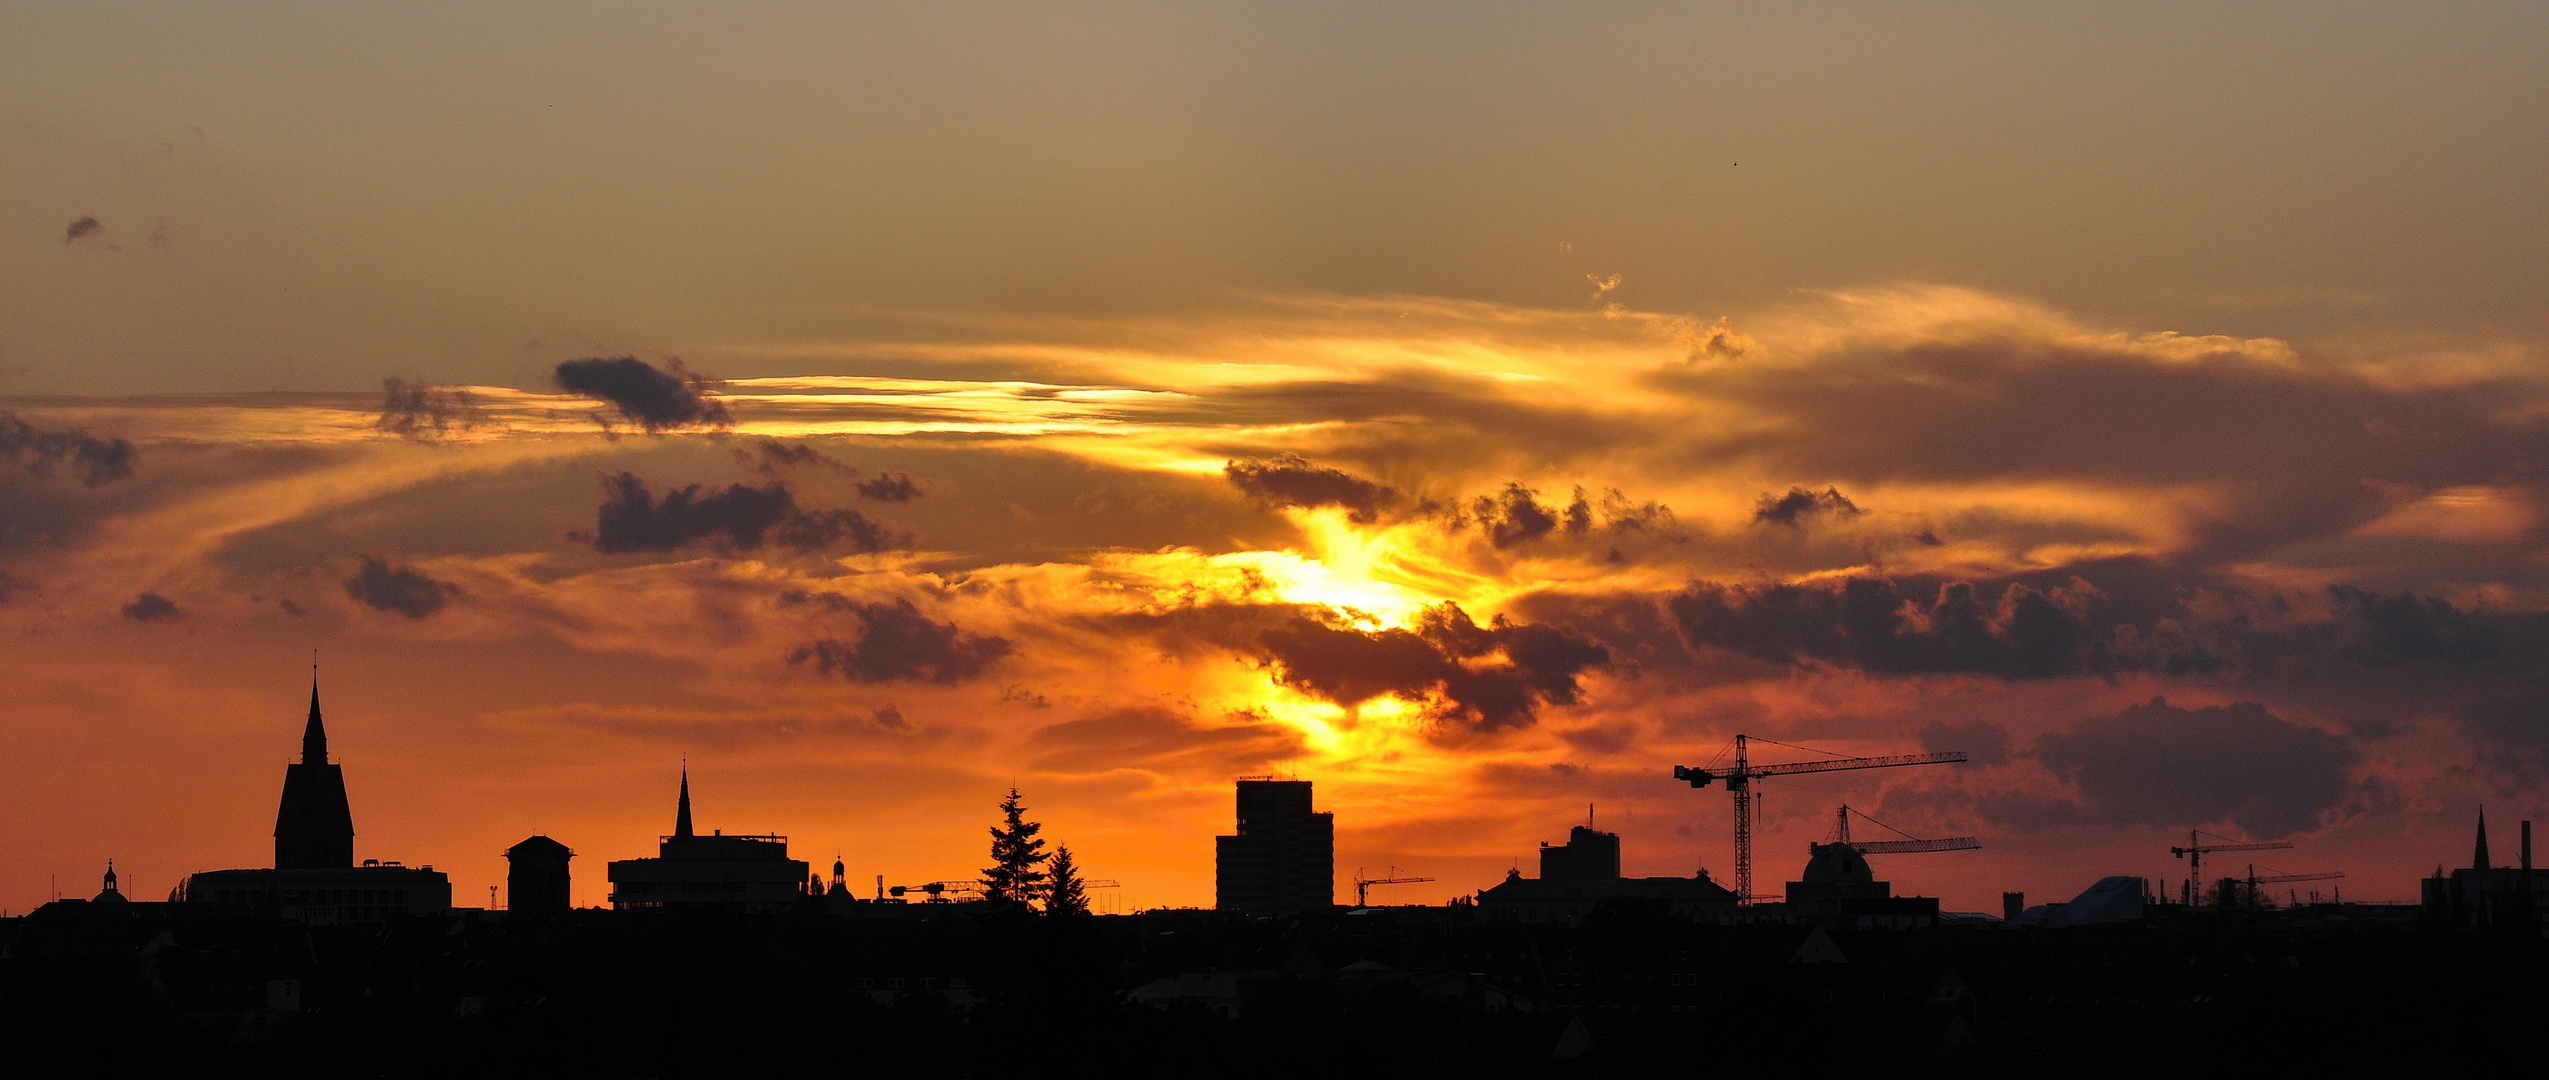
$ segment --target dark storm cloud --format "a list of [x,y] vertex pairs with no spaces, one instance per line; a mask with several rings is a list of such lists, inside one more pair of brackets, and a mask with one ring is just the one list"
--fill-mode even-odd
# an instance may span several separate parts
[[848,464],[805,443],[791,443],[769,438],[756,438],[745,447],[732,450],[733,456],[740,465],[774,478],[786,472],[803,467],[819,467],[838,473],[854,472]]
[[953,622],[939,623],[929,620],[906,598],[888,603],[861,601],[828,593],[813,597],[796,594],[782,598],[784,603],[819,603],[831,611],[850,615],[859,626],[849,642],[829,635],[796,648],[786,657],[790,665],[812,664],[820,674],[839,676],[852,682],[875,683],[903,680],[949,684],[977,677],[1010,653],[1013,645],[1005,638],[961,631]]
[[1394,489],[1337,469],[1315,466],[1298,454],[1283,454],[1271,458],[1226,462],[1224,472],[1230,483],[1259,503],[1271,507],[1305,507],[1337,506],[1346,509],[1350,520],[1369,525],[1403,501]]
[[1861,509],[1834,487],[1828,487],[1824,492],[1816,493],[1801,487],[1793,487],[1783,495],[1762,495],[1757,502],[1753,519],[1754,524],[1770,524],[1798,527],[1810,516],[1854,517],[1862,513]]
[[1475,497],[1470,510],[1492,545],[1500,549],[1515,547],[1545,537],[1558,527],[1558,515],[1537,501],[1537,492],[1514,481],[1496,495]]
[[922,491],[909,475],[898,473],[887,473],[855,484],[860,498],[881,502],[906,503],[920,496]]
[[720,428],[731,426],[732,417],[725,405],[710,395],[719,382],[712,376],[691,371],[677,358],[670,359],[662,371],[632,356],[572,360],[558,364],[553,376],[562,389],[606,403],[622,418],[651,433],[695,427]]
[[0,412],[0,457],[13,461],[26,460],[28,471],[43,475],[59,465],[67,465],[85,486],[96,487],[132,476],[136,449],[122,437],[99,439],[78,428],[50,430],[33,427],[12,413]]
[[2471,687],[2464,684],[2461,700],[2453,706],[2452,720],[2491,746],[2508,754],[2510,770],[2536,776],[2549,771],[2549,672],[2536,671]]
[[1593,526],[1593,509],[1582,486],[1576,486],[1574,490],[1572,499],[1562,514],[1562,526],[1568,534],[1580,536],[1590,531]]
[[[2362,759],[2355,747],[2338,736],[2280,718],[2256,701],[2185,710],[2157,697],[2113,715],[2085,719],[2039,737],[2020,757],[2033,758],[2070,789],[2066,794],[1943,786],[1897,789],[1884,799],[1888,812],[1932,811],[2024,832],[2066,827],[2164,826],[2183,829],[2227,823],[2233,831],[2264,840],[2309,831],[2347,803],[2354,790],[2348,771]],[[1983,724],[1948,732],[1937,725],[1923,734],[1926,746],[1969,750],[1990,740]]]
[[382,559],[366,556],[359,572],[344,583],[350,598],[374,609],[395,612],[411,619],[421,619],[441,609],[452,598],[462,594],[457,585],[439,581],[412,567],[391,565]]
[[845,547],[857,552],[875,552],[907,544],[909,538],[853,510],[802,508],[784,481],[758,486],[737,483],[703,495],[699,484],[668,490],[658,503],[644,480],[626,472],[602,477],[606,499],[597,512],[597,527],[590,540],[602,552],[668,552],[706,541],[737,551],[755,551],[767,545],[807,552]]
[[2438,597],[2378,593],[2340,584],[2324,591],[2324,612],[2311,613],[2319,597],[2289,596],[2206,572],[2140,558],[2117,558],[2024,574],[1963,580],[1934,576],[1862,577],[1808,584],[1736,584],[1695,580],[1665,602],[1687,644],[1777,664],[1855,669],[1878,675],[1970,674],[2017,680],[2146,672],[2169,676],[2304,682],[2347,676],[2361,682],[2372,669],[2459,669],[2461,681],[2501,679],[2522,668],[2516,657],[2549,655],[2549,614],[2468,611]]
[[73,221],[66,227],[63,237],[63,243],[67,245],[102,235],[103,227],[100,221],[92,216],[83,216]]
[[154,592],[145,592],[138,595],[134,600],[123,605],[120,610],[124,617],[137,621],[146,622],[175,618],[180,614],[179,608],[170,600]]
[[1610,653],[1597,641],[1550,626],[1514,624],[1501,617],[1480,628],[1458,606],[1447,603],[1425,612],[1416,629],[1363,630],[1348,623],[1301,614],[1258,635],[1255,654],[1274,666],[1277,682],[1345,706],[1386,695],[1430,703],[1432,720],[1449,728],[1491,731],[1533,724],[1542,706],[1576,704],[1580,699],[1579,675],[1609,663]]
[[1051,772],[1094,773],[1122,769],[1141,769],[1180,774],[1237,775],[1266,772],[1275,763],[1296,758],[1303,752],[1300,733],[1287,725],[1248,715],[1233,717],[1234,723],[1207,726],[1182,713],[1159,707],[1137,707],[1112,711],[1042,727],[1028,738],[1032,769]]
[[1960,581],[1937,583],[1856,576],[1835,586],[1775,584],[1746,587],[1696,581],[1669,600],[1669,607],[1693,647],[1713,647],[1777,663],[1845,666],[1888,675],[1975,673],[2018,679],[2114,671],[2120,660],[2090,636],[2083,610],[2097,594],[2085,581],[2048,589],[2013,581],[1993,590]]
[[2265,362],[2229,347],[2161,358],[2122,344],[2110,347],[2013,339],[1838,352],[1796,366],[1722,365],[1661,371],[1657,382],[1774,421],[1724,434],[1705,431],[1675,437],[1681,451],[1698,460],[1751,460],[1772,471],[1877,481],[1932,483],[2062,480],[2137,486],[2217,485],[2228,498],[2195,510],[2197,529],[2189,553],[2208,560],[2238,559],[2295,540],[2332,535],[2375,518],[2390,507],[2369,480],[2425,491],[2525,475],[2549,457],[2549,413],[2507,406],[2539,395],[2509,382],[2417,387],[2386,384],[2329,366]]
[[2352,622],[2358,632],[2349,636],[2341,648],[2347,659],[2373,667],[2421,663],[2477,663],[2494,656],[2503,627],[2478,612],[2465,612],[2443,599],[2402,594],[2393,597],[2338,584],[2329,590],[2340,620]]
[[2035,741],[2035,757],[2057,776],[2078,789],[2083,818],[2090,823],[2121,825],[2182,825],[2226,821],[2251,835],[2273,839],[2309,829],[2348,792],[2347,772],[2360,755],[2342,738],[2283,720],[2255,701],[2187,710],[2156,698],[2111,716],[2081,720],[2065,732],[2048,733]]
[[412,383],[393,377],[383,379],[384,403],[374,426],[380,432],[405,438],[428,441],[475,430],[483,420],[483,412],[473,393],[465,387]]

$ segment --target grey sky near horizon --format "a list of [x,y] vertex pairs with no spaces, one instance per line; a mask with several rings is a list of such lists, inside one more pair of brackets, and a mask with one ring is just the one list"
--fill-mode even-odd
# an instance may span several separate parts
[[[668,5],[9,5],[0,6],[0,395],[362,389],[384,376],[534,386],[560,358],[603,353],[676,354],[732,377],[807,370],[745,345],[907,336],[913,311],[1061,319],[1210,312],[1250,293],[1416,294],[1560,308],[1586,303],[1588,274],[1624,275],[1617,299],[1641,310],[1736,317],[1804,289],[1930,281],[2031,298],[2104,327],[2285,338],[2341,354],[2494,349],[2534,360],[2549,331],[2549,9],[2534,5],[1775,5],[759,6],[743,12]],[[103,228],[66,242],[84,216]]]

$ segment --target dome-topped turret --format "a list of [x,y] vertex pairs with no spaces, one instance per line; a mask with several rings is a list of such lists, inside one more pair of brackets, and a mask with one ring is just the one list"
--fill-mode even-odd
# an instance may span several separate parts
[[98,903],[125,903],[129,901],[119,890],[117,874],[110,859],[103,878],[103,890],[91,901]]

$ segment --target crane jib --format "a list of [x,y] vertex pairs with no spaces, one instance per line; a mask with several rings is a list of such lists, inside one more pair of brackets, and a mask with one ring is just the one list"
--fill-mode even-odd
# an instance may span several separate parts
[[1693,788],[1703,788],[1718,780],[1724,780],[1731,786],[1741,786],[1752,777],[1944,763],[1960,763],[1969,760],[1963,751],[1855,758],[1756,766],[1745,766],[1721,771],[1675,765],[1673,773],[1674,779],[1687,781]]

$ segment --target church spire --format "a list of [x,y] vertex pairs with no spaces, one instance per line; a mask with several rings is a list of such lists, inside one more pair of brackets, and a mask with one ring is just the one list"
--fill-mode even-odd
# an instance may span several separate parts
[[325,764],[327,760],[327,739],[322,722],[317,683],[314,674],[307,720],[304,733],[302,763],[307,764]]
[[2479,870],[2492,869],[2490,858],[2483,807],[2481,807],[2478,818],[2473,867]]
[[685,763],[682,773],[679,799],[674,837],[684,839],[691,838],[694,834],[692,820],[690,794]]

